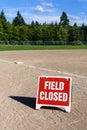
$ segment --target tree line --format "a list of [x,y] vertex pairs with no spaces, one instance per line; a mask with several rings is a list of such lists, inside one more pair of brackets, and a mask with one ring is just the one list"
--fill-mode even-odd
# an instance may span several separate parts
[[52,21],[50,24],[45,23],[41,24],[37,21],[33,21],[29,24],[27,24],[19,11],[17,11],[17,13],[12,22],[7,21],[4,11],[2,10],[0,14],[0,44],[18,44],[25,45],[23,44],[30,45],[87,45],[87,25],[82,24],[81,26],[78,26],[77,23],[75,23],[72,25],[70,25],[70,20],[69,20],[67,15],[66,12],[62,12],[59,23],[57,22],[53,23]]

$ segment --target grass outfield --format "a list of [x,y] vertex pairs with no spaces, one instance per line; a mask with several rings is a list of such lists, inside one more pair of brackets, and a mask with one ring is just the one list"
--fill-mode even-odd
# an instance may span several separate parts
[[0,51],[5,51],[18,50],[56,50],[60,49],[58,50],[65,49],[87,49],[87,45],[79,46],[66,46],[68,45],[62,46],[64,45],[60,46],[59,45],[57,46],[53,46],[49,45],[49,46],[44,45],[46,46],[34,45],[0,45]]

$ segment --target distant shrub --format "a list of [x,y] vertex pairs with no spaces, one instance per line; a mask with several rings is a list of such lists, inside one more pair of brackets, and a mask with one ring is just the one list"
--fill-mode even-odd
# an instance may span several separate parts
[[69,45],[83,45],[83,42],[79,40],[75,41],[69,42]]

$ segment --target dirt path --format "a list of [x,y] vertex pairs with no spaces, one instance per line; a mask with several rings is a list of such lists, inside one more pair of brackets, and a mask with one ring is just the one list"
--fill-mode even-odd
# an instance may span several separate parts
[[[0,130],[54,130],[86,130],[87,128],[87,50],[69,50],[62,51],[55,50],[57,51],[24,51],[0,52]],[[68,76],[72,77],[73,81],[72,98],[72,109],[70,113],[66,113],[60,110],[53,108],[43,108],[39,110],[40,111],[35,110],[36,95],[37,94],[38,76],[42,76],[40,75],[61,76]],[[16,62],[19,61],[24,62],[24,64],[14,64],[14,62]],[[4,62],[7,61],[9,62]]]

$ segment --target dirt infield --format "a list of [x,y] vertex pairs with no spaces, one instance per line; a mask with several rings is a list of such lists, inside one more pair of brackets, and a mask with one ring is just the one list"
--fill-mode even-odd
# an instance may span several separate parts
[[[87,50],[52,50],[50,51],[46,50],[41,51],[36,50],[38,51],[14,51],[0,52],[0,130],[87,130]],[[38,76],[43,76],[41,75],[52,76],[68,76],[72,77],[73,82],[72,95],[72,103],[71,112],[69,113],[64,112],[59,109],[53,108],[49,108],[45,107],[39,110],[35,110],[36,97],[37,91],[38,80]],[[17,62],[25,62],[22,64],[14,64]]]

